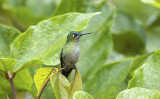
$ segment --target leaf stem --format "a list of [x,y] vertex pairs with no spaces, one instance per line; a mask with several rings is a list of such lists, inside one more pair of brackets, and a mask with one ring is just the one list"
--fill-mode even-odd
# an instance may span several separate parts
[[74,69],[76,70],[75,75],[73,81],[71,85],[71,86],[69,93],[69,97],[70,95],[75,81],[75,79],[78,69],[77,71],[77,68]]
[[[49,77],[46,82],[45,82],[38,95],[37,99],[40,99],[42,93],[44,89],[50,80],[50,77]],[[53,68],[54,70],[54,72],[59,72],[66,68],[65,66],[64,68],[62,68],[57,71],[55,70],[57,69]]]
[[9,70],[7,73],[8,78],[10,82],[13,94],[14,98],[15,99],[17,99],[16,91],[14,85],[13,80],[14,76],[11,76]]
[[37,99],[40,99],[42,93],[47,84],[50,80],[50,76],[43,86],[40,91],[38,95]]

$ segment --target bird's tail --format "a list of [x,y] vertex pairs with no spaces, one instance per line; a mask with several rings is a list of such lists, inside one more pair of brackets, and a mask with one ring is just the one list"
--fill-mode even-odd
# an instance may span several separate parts
[[70,69],[66,71],[67,70],[62,70],[62,73],[67,79],[69,75],[73,69],[72,68]]

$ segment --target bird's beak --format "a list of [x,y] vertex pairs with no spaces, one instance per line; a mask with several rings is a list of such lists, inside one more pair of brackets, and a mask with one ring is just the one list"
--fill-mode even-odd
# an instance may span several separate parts
[[91,34],[91,32],[87,33],[84,33],[80,34],[80,36],[87,35],[87,34]]

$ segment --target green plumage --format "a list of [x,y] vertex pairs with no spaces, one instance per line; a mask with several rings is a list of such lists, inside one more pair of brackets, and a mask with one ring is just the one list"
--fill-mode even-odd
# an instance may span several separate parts
[[66,43],[62,49],[60,58],[61,64],[62,69],[64,67],[68,67],[62,71],[62,74],[67,77],[68,77],[69,73],[71,72],[73,68],[76,68],[75,65],[77,62],[79,58],[80,49],[79,46],[79,41],[81,37],[82,36],[87,34],[91,34],[89,33],[81,34],[81,33],[73,31],[72,31],[68,34]]

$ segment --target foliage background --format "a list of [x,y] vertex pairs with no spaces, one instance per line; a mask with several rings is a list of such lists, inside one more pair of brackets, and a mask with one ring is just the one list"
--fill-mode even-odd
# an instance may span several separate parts
[[[0,65],[2,72],[4,63],[7,66],[9,71],[13,72],[13,70],[18,71],[14,80],[14,82],[19,99],[33,99],[37,97],[37,91],[33,79],[34,75],[39,68],[46,67],[52,67],[55,65],[59,64],[59,52],[61,49],[64,44],[67,33],[71,30],[80,30],[84,29],[82,32],[93,32],[92,35],[82,38],[80,42],[81,53],[77,66],[82,78],[83,86],[82,90],[88,93],[97,99],[116,99],[128,99],[128,97],[132,97],[134,99],[141,97],[152,99],[156,99],[160,98],[160,79],[159,81],[160,73],[160,64],[159,66],[160,58],[160,8],[160,0],[152,0],[152,2],[148,0],[77,0],[0,0],[0,55],[1,59]],[[35,33],[34,29],[40,29],[36,31],[46,32],[46,34],[40,35],[45,39],[41,39],[41,41],[45,40],[49,43],[47,36],[48,31],[53,31],[50,27],[52,19],[55,16],[65,14],[71,12],[90,13],[97,12],[101,12],[101,14],[95,16],[88,22],[83,24],[77,23],[81,21],[81,17],[79,17],[72,23],[76,23],[81,28],[75,27],[76,28],[64,26],[61,31],[68,30],[63,33],[59,32],[52,37],[56,40],[59,36],[65,40],[59,43],[55,42],[54,47],[47,47],[49,51],[60,50],[51,54],[55,55],[54,59],[46,57],[42,58],[39,56],[34,59],[26,60],[27,55],[34,57],[34,51],[41,51],[37,48],[45,48],[43,45],[31,44],[37,40],[30,39],[30,35]],[[1,71],[0,73],[0,97],[5,99],[7,94],[11,99],[13,98],[10,84]],[[50,82],[44,92],[41,99],[50,99],[55,97]],[[17,53],[18,46],[26,48],[31,48],[30,50],[18,51],[23,54],[19,57]],[[19,44],[19,41],[25,41],[25,44]],[[42,64],[51,62],[53,63],[42,65]],[[36,59],[43,60],[47,61],[37,61]],[[85,29],[84,28],[88,23],[88,27]],[[50,21],[42,21],[48,19]],[[31,26],[35,26],[33,30]],[[66,20],[64,19],[57,19],[58,20]],[[86,15],[85,17],[90,17]]]

